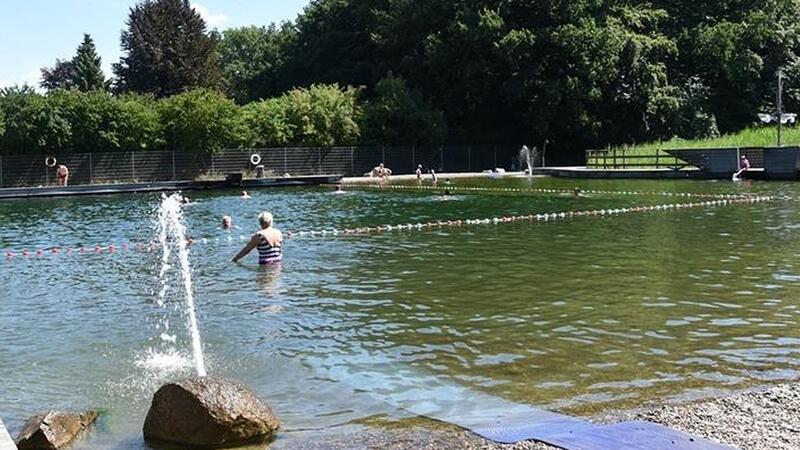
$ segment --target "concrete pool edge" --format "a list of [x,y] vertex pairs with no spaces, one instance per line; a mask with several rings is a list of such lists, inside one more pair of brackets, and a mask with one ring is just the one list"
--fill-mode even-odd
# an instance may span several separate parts
[[72,196],[159,192],[183,190],[240,189],[254,189],[274,187],[307,186],[338,183],[342,175],[331,174],[333,175],[319,175],[255,179],[245,179],[238,183],[230,183],[224,180],[204,181],[175,181],[143,183],[98,184],[88,185],[31,187],[9,188],[0,188],[0,200],[5,200],[25,198],[64,197]]
[[2,420],[0,420],[0,450],[18,450],[13,440],[7,430]]

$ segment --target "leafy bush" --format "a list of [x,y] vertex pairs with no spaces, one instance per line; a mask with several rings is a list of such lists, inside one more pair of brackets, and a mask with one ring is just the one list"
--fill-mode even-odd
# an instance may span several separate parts
[[313,85],[308,88],[300,88],[289,91],[280,100],[285,103],[288,122],[294,131],[294,144],[306,146],[315,146],[328,147],[336,145],[351,145],[357,143],[361,134],[359,125],[361,109],[357,102],[358,96],[358,90],[352,87],[340,88],[337,84],[331,85]]
[[243,119],[248,132],[247,145],[251,147],[283,146],[292,143],[294,134],[293,128],[288,122],[286,102],[279,98],[275,98],[248,104],[242,108]]
[[0,141],[0,149],[4,153],[31,153],[60,151],[69,147],[72,136],[72,129],[67,117],[67,112],[43,95],[39,94],[29,87],[4,89],[0,94],[0,105],[5,117],[5,130]]
[[240,111],[233,101],[212,90],[202,88],[193,90],[163,99],[158,103],[161,121],[164,126],[167,148],[173,150],[198,152],[207,151],[215,152],[225,148],[241,146],[245,141],[247,136]]

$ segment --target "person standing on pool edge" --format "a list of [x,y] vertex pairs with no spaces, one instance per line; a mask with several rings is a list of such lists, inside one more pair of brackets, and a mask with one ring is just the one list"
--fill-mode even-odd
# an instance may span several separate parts
[[747,172],[750,168],[750,164],[746,156],[747,155],[741,155],[739,169],[733,176],[734,179],[739,178],[743,173]]
[[59,186],[68,186],[69,170],[66,165],[62,164],[58,164],[56,172]]
[[255,233],[250,240],[232,260],[233,262],[237,262],[248,254],[255,248],[257,248],[259,257],[259,265],[265,265],[279,263],[282,259],[282,233],[278,229],[273,227],[273,215],[268,212],[262,212],[259,216],[259,222],[262,229]]

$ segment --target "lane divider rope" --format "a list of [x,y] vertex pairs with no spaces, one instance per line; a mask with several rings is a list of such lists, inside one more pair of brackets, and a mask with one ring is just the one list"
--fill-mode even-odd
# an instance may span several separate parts
[[[344,235],[365,235],[407,230],[424,230],[486,225],[495,225],[519,222],[544,222],[577,217],[602,217],[626,214],[741,204],[748,204],[772,201],[775,196],[744,196],[687,203],[676,203],[607,209],[573,210],[560,212],[517,215],[472,219],[455,219],[402,224],[359,227],[354,228],[307,230],[285,232],[287,239]],[[106,245],[54,247],[32,250],[24,249],[18,253],[8,249],[5,253],[7,260],[19,257],[42,257],[52,255],[110,254],[132,252],[152,252],[158,246],[154,243],[129,242],[117,245],[113,244]],[[202,238],[193,241],[193,245],[220,242],[219,238],[212,240]],[[240,234],[238,241],[246,241],[248,237]],[[232,242],[236,240],[231,236],[223,241]]]
[[447,189],[454,191],[481,192],[493,192],[504,193],[508,192],[519,193],[541,193],[564,194],[578,194],[612,195],[659,196],[694,198],[706,198],[730,199],[754,196],[753,194],[733,193],[700,193],[657,191],[631,191],[609,190],[583,189],[549,188],[512,188],[478,187],[451,185],[439,185],[435,186],[427,185],[384,185],[372,183],[347,183],[348,188],[404,190],[421,190],[440,191]]
[[721,199],[687,203],[677,203],[628,207],[611,209],[575,210],[561,212],[506,216],[488,218],[472,219],[443,220],[415,223],[339,229],[328,229],[304,231],[289,231],[286,236],[291,237],[342,235],[379,233],[406,230],[418,230],[435,228],[456,227],[479,225],[501,224],[525,221],[549,221],[568,218],[594,216],[611,216],[623,214],[704,207],[763,202],[774,200],[773,196],[748,196],[728,199]]

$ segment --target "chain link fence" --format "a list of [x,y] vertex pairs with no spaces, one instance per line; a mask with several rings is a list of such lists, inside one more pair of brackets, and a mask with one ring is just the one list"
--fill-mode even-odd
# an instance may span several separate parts
[[420,163],[426,170],[433,169],[439,172],[462,172],[481,171],[499,167],[510,169],[518,167],[516,157],[520,145],[481,145],[477,146],[370,146],[321,148],[299,147],[225,150],[214,154],[166,151],[152,151],[39,155],[0,155],[0,187],[50,186],[57,184],[56,167],[47,167],[46,160],[50,155],[69,168],[69,182],[74,185],[87,184],[140,183],[224,178],[227,173],[243,173],[254,176],[258,167],[251,162],[258,159],[267,176],[337,174],[360,177],[382,162],[396,174],[412,174]]

